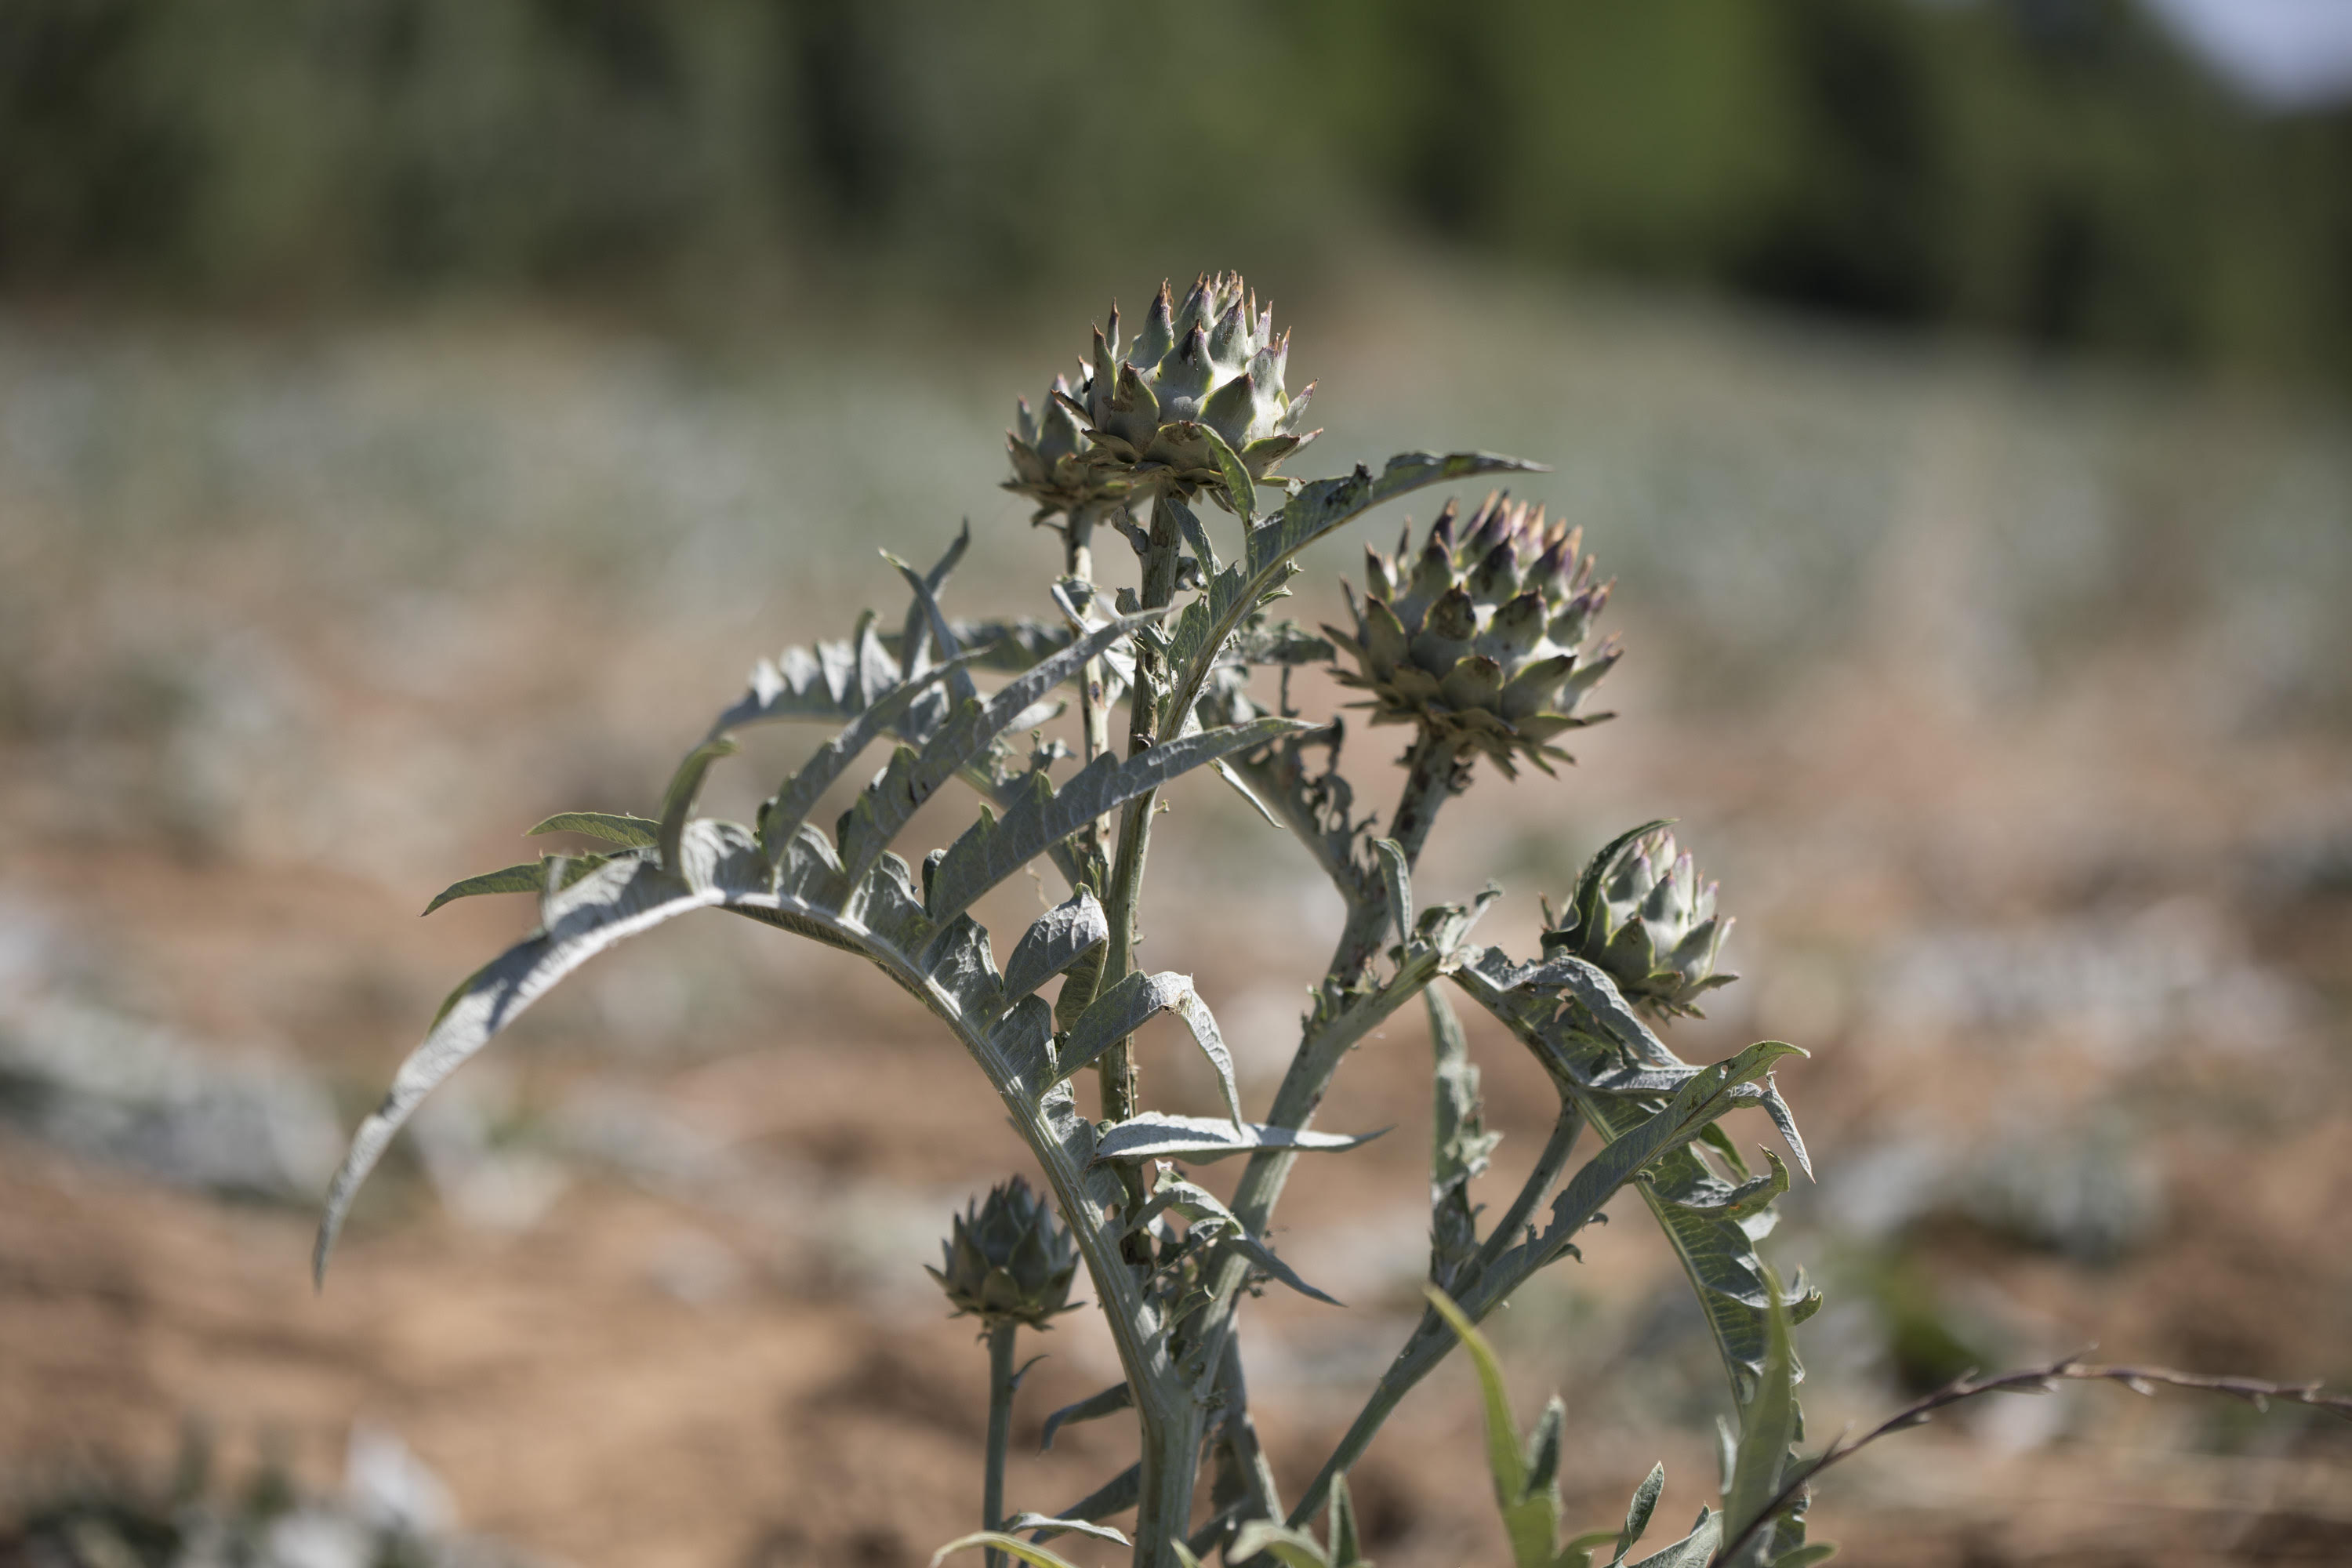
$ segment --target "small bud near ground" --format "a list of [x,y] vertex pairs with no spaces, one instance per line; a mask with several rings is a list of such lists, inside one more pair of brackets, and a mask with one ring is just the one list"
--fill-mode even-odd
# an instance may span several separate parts
[[1037,1329],[1046,1328],[1050,1318],[1068,1310],[1068,1298],[1078,1263],[1077,1250],[1045,1200],[1034,1193],[1018,1174],[991,1189],[984,1200],[974,1200],[964,1214],[953,1216],[951,1235],[942,1242],[943,1267],[927,1269],[940,1284],[958,1315],[979,1315],[988,1326],[1005,1320]]

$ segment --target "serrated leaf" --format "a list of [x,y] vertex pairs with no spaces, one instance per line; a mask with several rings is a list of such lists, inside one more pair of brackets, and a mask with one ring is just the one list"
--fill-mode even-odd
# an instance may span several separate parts
[[1003,993],[1008,1003],[1028,995],[1051,978],[1061,973],[1108,939],[1108,919],[1093,894],[1082,889],[1030,926],[1007,959],[1003,980]]
[[1235,1234],[1223,1239],[1220,1244],[1242,1254],[1256,1268],[1289,1288],[1318,1301],[1342,1307],[1346,1304],[1307,1282],[1260,1241],[1244,1234]]
[[1065,1559],[1042,1547],[1000,1532],[983,1531],[972,1533],[950,1542],[940,1548],[929,1561],[933,1568],[953,1553],[976,1547],[995,1549],[1035,1568],[1074,1568]]
[[1058,1430],[1064,1426],[1097,1419],[1133,1407],[1133,1391],[1130,1385],[1123,1382],[1055,1411],[1046,1417],[1042,1429],[1040,1452],[1049,1451]]
[[733,740],[722,736],[708,741],[692,751],[680,763],[667,790],[657,832],[662,866],[673,875],[681,875],[681,844],[685,829],[710,767],[719,759],[734,753],[739,748]]
[[[1649,1181],[1637,1188],[1685,1272],[1725,1365],[1736,1400],[1749,1398],[1766,1351],[1764,1316],[1766,1295],[1753,1237],[1736,1221],[1710,1218],[1684,1210],[1677,1204],[1721,1191],[1723,1183],[1690,1148],[1674,1148],[1661,1154],[1648,1166]],[[1604,1140],[1623,1136],[1646,1121],[1660,1104],[1590,1091],[1598,1047],[1580,1047],[1578,1037],[1556,1017],[1549,998],[1520,988],[1519,981],[1535,970],[1520,970],[1497,951],[1489,952],[1454,973],[1455,983],[1531,1047],[1570,1093],[1586,1120]],[[1685,1083],[1691,1068],[1667,1053],[1668,1078]]]
[[1387,1130],[1354,1136],[1247,1123],[1238,1126],[1219,1119],[1148,1112],[1102,1131],[1096,1148],[1095,1162],[1177,1157],[1199,1163],[1265,1149],[1286,1149],[1305,1152],[1337,1152],[1358,1147],[1381,1135]]
[[1077,1533],[1127,1546],[1132,1544],[1123,1532],[1113,1527],[1080,1519],[1046,1516],[1031,1511],[1025,1511],[1004,1522],[1003,1528],[1006,1532],[1020,1531],[1050,1531],[1055,1533]]
[[761,822],[762,839],[773,858],[794,835],[823,795],[872,742],[895,728],[913,704],[940,682],[968,668],[976,656],[967,652],[944,661],[890,689],[859,711],[843,731],[826,742],[784,784],[770,801]]
[[390,1142],[425,1097],[555,984],[605,948],[682,913],[719,903],[732,886],[747,891],[765,887],[747,836],[730,825],[697,823],[697,837],[714,840],[698,847],[719,873],[696,888],[639,855],[615,858],[564,893],[554,921],[477,972],[445,1005],[425,1039],[401,1066],[382,1104],[362,1123],[331,1186],[314,1248],[313,1278],[322,1281],[326,1262],[358,1187]]
[[1000,818],[986,815],[949,847],[933,879],[931,900],[933,917],[943,919],[963,910],[1046,850],[1123,804],[1213,761],[1312,727],[1294,720],[1272,717],[1155,745],[1124,761],[1105,752],[1056,792],[1042,773],[1032,774]]
[[630,815],[587,812],[570,812],[552,815],[528,830],[528,837],[571,831],[627,847],[650,847],[659,843],[659,822]]
[[1769,1149],[1762,1151],[1769,1164],[1768,1172],[1702,1199],[1665,1199],[1685,1212],[1710,1219],[1741,1220],[1760,1212],[1788,1190],[1790,1184],[1787,1166]]
[[[1726,1538],[1737,1540],[1761,1518],[1780,1491],[1784,1469],[1798,1431],[1795,1391],[1797,1370],[1787,1311],[1778,1278],[1768,1264],[1761,1268],[1768,1297],[1765,1310],[1767,1346],[1755,1395],[1741,1406],[1739,1436],[1724,1507]],[[1774,1530],[1768,1523],[1739,1555],[1743,1563],[1760,1563],[1768,1556]]]
[[959,771],[975,761],[1046,692],[1083,667],[1085,661],[1165,613],[1156,610],[1112,620],[1017,676],[983,701],[967,698],[906,765],[896,763],[860,800],[860,843],[854,850],[845,836],[842,853],[847,875],[855,884],[921,805]]
[[1519,984],[1536,991],[1565,990],[1588,1012],[1608,1037],[1637,1059],[1651,1064],[1679,1064],[1679,1060],[1633,1012],[1609,973],[1588,962],[1570,954],[1559,954],[1547,960],[1521,978]]

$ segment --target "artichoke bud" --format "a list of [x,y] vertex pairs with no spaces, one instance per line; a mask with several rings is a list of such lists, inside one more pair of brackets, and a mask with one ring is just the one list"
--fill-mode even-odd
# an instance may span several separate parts
[[1078,1262],[1075,1244],[1045,1202],[1017,1174],[970,1205],[964,1214],[953,1216],[950,1237],[942,1242],[943,1266],[927,1269],[940,1285],[958,1315],[977,1315],[991,1328],[1008,1320],[1042,1330],[1051,1317],[1069,1309],[1067,1300]]
[[1678,853],[1671,832],[1662,828],[1603,851],[1580,879],[1576,901],[1563,924],[1542,938],[1546,953],[1566,952],[1606,970],[1629,1001],[1663,1018],[1701,1015],[1696,1002],[1705,992],[1729,984],[1737,974],[1717,969],[1721,947],[1734,921],[1716,913],[1717,884],[1702,879],[1690,855]]
[[1356,635],[1324,628],[1353,662],[1338,669],[1341,681],[1368,691],[1376,723],[1412,723],[1493,758],[1509,773],[1521,760],[1546,770],[1567,754],[1550,743],[1556,735],[1610,716],[1576,714],[1577,704],[1620,657],[1612,638],[1587,649],[1584,640],[1607,597],[1607,585],[1592,583],[1593,562],[1579,553],[1580,534],[1497,491],[1465,521],[1450,502],[1433,523],[1417,554],[1409,528],[1391,556],[1367,549],[1366,590],[1360,605],[1351,599]]
[[1092,472],[1085,454],[1086,439],[1071,411],[1072,396],[1067,379],[1058,376],[1034,412],[1025,399],[1017,401],[1016,428],[1007,435],[1008,452],[1014,475],[1003,486],[1037,502],[1037,521],[1055,513],[1074,513],[1090,503],[1118,499],[1124,489],[1106,488]]
[[1276,465],[1317,434],[1299,428],[1311,386],[1292,398],[1284,386],[1288,335],[1275,336],[1271,308],[1260,310],[1237,275],[1202,276],[1178,307],[1164,282],[1135,341],[1120,349],[1115,311],[1108,336],[1097,332],[1094,355],[1070,401],[1087,441],[1082,458],[1098,491],[1119,497],[1141,484],[1186,499],[1204,489],[1231,505],[1214,445],[1201,425],[1214,430],[1254,479],[1270,479]]

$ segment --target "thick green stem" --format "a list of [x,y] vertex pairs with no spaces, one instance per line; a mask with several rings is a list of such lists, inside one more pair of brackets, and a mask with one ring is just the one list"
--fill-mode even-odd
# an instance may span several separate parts
[[[1015,1378],[1013,1358],[1019,1323],[1011,1318],[991,1321],[985,1333],[990,1355],[990,1395],[983,1500],[983,1528],[991,1531],[1001,1530],[1004,1519],[1003,1479]],[[1006,1559],[992,1548],[985,1552],[987,1568],[1000,1568]]]
[[[1496,1268],[1567,1164],[1584,1121],[1573,1105],[1564,1101],[1559,1118],[1524,1184],[1456,1283],[1459,1302],[1478,1321],[1519,1286],[1538,1263],[1532,1254],[1521,1260],[1528,1267],[1497,1276]],[[1352,1468],[1403,1397],[1452,1350],[1456,1339],[1433,1311],[1426,1311],[1348,1431],[1303,1494],[1288,1522],[1299,1526],[1322,1506],[1334,1477]]]
[[[1123,809],[1106,912],[1110,928],[1100,986],[1105,989],[1134,971],[1139,900],[1158,795],[1155,790],[1131,799]],[[1142,609],[1160,608],[1173,603],[1181,538],[1170,508],[1155,503],[1144,561],[1139,597]],[[1143,638],[1136,640],[1136,678],[1129,697],[1129,758],[1139,754],[1159,740],[1157,701],[1165,676],[1158,655]],[[1098,1068],[1103,1117],[1113,1121],[1130,1119],[1140,1108],[1132,1040],[1123,1040],[1104,1053]],[[1181,722],[1181,714],[1166,715],[1171,727]]]
[[[1402,847],[1408,868],[1415,865],[1437,814],[1452,791],[1457,750],[1452,743],[1423,734],[1407,754],[1408,777],[1392,815],[1388,836]],[[1362,984],[1392,925],[1385,881],[1374,874],[1357,878],[1361,892],[1352,902],[1328,971],[1328,980],[1344,991]],[[1346,1049],[1314,1049],[1310,1040],[1295,1055],[1266,1117],[1268,1125],[1302,1129],[1313,1118]],[[1233,1210],[1253,1235],[1263,1235],[1297,1155],[1287,1151],[1267,1151],[1253,1156],[1237,1187]]]
[[1140,1490],[1135,1522],[1134,1568],[1180,1568],[1173,1547],[1187,1541],[1202,1430],[1199,1406],[1192,1404],[1180,1417],[1155,1422],[1143,1412]]
[[[1088,763],[1109,749],[1109,710],[1103,676],[1103,660],[1097,658],[1085,664],[1078,681],[1082,731],[1082,762]],[[1066,521],[1066,575],[1091,584],[1093,566],[1090,541],[1093,518],[1074,516]],[[1099,823],[1090,829],[1097,850],[1102,835]]]

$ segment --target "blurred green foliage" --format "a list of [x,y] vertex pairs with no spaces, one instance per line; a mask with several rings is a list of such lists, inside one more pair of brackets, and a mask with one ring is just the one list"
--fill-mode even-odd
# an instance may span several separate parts
[[2128,0],[1211,0],[1152,9],[1044,0],[9,0],[0,6],[0,287],[18,295],[96,290],[235,304],[454,289],[760,294],[793,279],[844,279],[967,304],[1229,260],[1320,276],[1364,239],[1403,236],[1888,321],[1964,326],[2184,363],[2342,380],[2352,374],[2352,110],[2269,116],[2230,96]]

